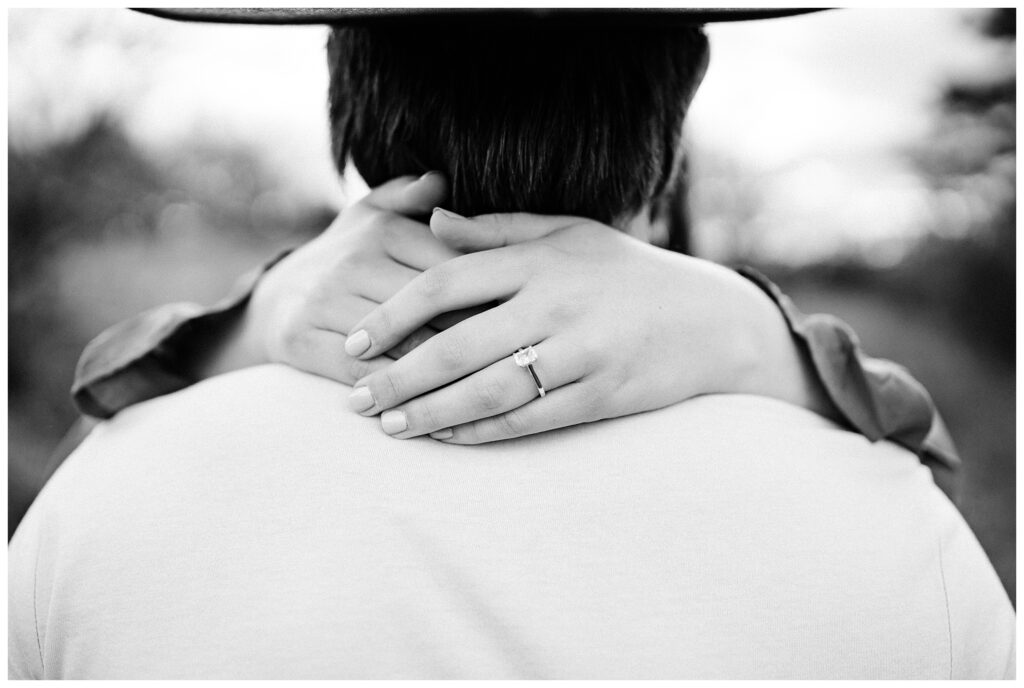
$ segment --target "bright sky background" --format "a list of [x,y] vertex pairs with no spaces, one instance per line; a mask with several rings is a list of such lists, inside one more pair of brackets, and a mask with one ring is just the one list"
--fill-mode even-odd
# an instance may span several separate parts
[[885,10],[845,9],[764,22],[712,25],[708,30],[712,46],[711,66],[690,114],[691,135],[698,147],[716,150],[734,158],[766,187],[766,215],[757,219],[770,239],[763,248],[777,257],[811,261],[842,244],[862,246],[877,263],[895,262],[929,220],[930,193],[905,156],[905,150],[924,141],[935,122],[935,101],[950,78],[990,79],[995,64],[1008,65],[992,43],[981,39],[970,24],[971,10]]
[[[902,152],[923,139],[934,122],[933,103],[946,79],[958,75],[976,76],[991,72],[995,53],[972,30],[961,10],[872,10],[850,9],[777,20],[710,26],[712,57],[709,72],[691,111],[689,134],[698,152],[706,150],[729,159],[764,187],[765,211],[757,220],[772,236],[765,249],[798,262],[826,255],[838,245],[863,245],[875,250],[880,263],[895,257],[908,238],[921,231],[927,192]],[[339,205],[343,202],[328,156],[325,114],[326,74],[323,27],[247,27],[169,22],[123,10],[47,10],[11,10],[9,16],[9,133],[12,146],[39,144],[76,133],[92,113],[109,107],[122,114],[133,138],[155,151],[170,148],[197,134],[254,146],[292,182],[289,192]],[[713,238],[704,244],[712,254],[717,250]]]

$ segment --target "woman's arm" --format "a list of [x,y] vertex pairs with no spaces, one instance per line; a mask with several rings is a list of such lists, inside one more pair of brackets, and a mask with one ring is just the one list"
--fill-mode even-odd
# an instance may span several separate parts
[[[230,295],[205,313],[196,306],[167,306],[116,326],[92,342],[80,362],[74,397],[84,412],[104,418],[131,404],[181,388],[212,375],[273,360],[350,384],[390,362],[380,356],[348,355],[343,348],[352,325],[426,269],[459,253],[423,239],[431,236],[425,227],[395,213],[422,212],[444,194],[443,181],[432,175],[423,180],[386,184],[348,211],[319,238],[279,262],[243,278]],[[539,311],[585,307],[601,329],[620,313],[620,340],[582,338],[598,374],[612,371],[649,384],[642,399],[600,412],[602,417],[632,413],[715,391],[739,391],[778,398],[847,424],[872,439],[887,437],[949,464],[956,456],[926,391],[897,365],[863,356],[845,324],[820,315],[807,321],[769,281],[746,271],[742,280],[732,270],[645,246],[657,259],[649,262],[665,293],[704,294],[721,305],[715,318],[680,310],[655,312],[647,338],[663,345],[644,355],[628,342],[639,333],[634,319],[645,313],[636,299],[624,307],[613,299],[585,293],[573,304],[557,304],[549,294],[534,301]],[[440,213],[432,221],[439,238],[463,252],[537,241],[556,229],[559,219],[525,215],[503,216],[512,222],[446,223]],[[397,359],[435,332],[428,326],[384,353]],[[518,427],[523,435],[546,429],[528,422]],[[585,415],[569,415],[563,423],[593,421]],[[494,417],[477,403],[475,420]],[[667,375],[673,364],[683,364],[682,375]],[[599,272],[587,276],[607,285]],[[413,398],[394,399],[387,409]],[[461,319],[448,317],[438,329]],[[400,261],[419,264],[415,270]]]
[[228,332],[236,331],[254,287],[263,274],[287,254],[281,254],[262,266],[243,275],[224,298],[207,309],[193,303],[172,303],[152,309],[108,328],[88,344],[78,362],[71,392],[78,409],[87,416],[109,418],[127,406],[180,390],[207,376],[197,369],[195,357],[213,343],[240,367],[244,367],[233,347],[220,346]]
[[[425,214],[447,195],[445,178],[432,173],[418,179],[400,178],[375,189],[362,200],[346,209],[325,232],[299,249],[285,253],[239,279],[229,295],[208,309],[190,303],[168,304],[112,326],[88,344],[79,361],[71,393],[79,409],[87,415],[108,418],[130,405],[179,390],[207,377],[267,362],[281,362],[349,384],[384,362],[354,360],[343,349],[347,327],[426,268],[458,255],[434,237],[426,226],[406,216]],[[434,331],[427,329],[406,341],[391,356],[415,345]]]
[[[456,245],[489,243],[496,249],[470,254],[428,270],[354,327],[347,349],[352,356],[376,357],[411,328],[445,310],[496,301],[501,305],[439,334],[407,356],[355,383],[352,407],[365,415],[380,413],[383,430],[401,439],[424,434],[453,443],[486,442],[658,408],[701,394],[743,393],[774,397],[848,424],[872,439],[890,438],[919,453],[937,417],[928,394],[910,376],[890,376],[891,365],[864,357],[853,340],[841,359],[822,348],[826,331],[841,340],[849,328],[835,319],[817,320],[823,331],[810,335],[763,281],[754,282],[718,265],[651,247],[603,225],[577,218],[518,215],[466,219],[441,211],[431,217],[433,231]],[[515,364],[510,352],[531,344],[538,357],[532,367],[546,391],[542,398],[535,380]],[[508,236],[524,228],[536,239],[527,244],[509,245]],[[844,386],[854,381],[868,385],[866,392]]]
[[845,322],[826,314],[804,314],[766,277],[752,268],[743,267],[738,272],[760,287],[778,308],[784,318],[796,346],[804,352],[805,365],[812,367],[810,373],[820,382],[819,387],[828,397],[841,420],[873,441],[889,439],[922,456],[926,460],[953,469],[961,463],[949,433],[926,389],[902,366],[887,360],[870,357],[864,352],[855,333]]

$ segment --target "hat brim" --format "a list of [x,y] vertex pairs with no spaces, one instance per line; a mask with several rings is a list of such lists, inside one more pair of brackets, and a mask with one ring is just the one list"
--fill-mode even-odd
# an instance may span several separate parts
[[413,20],[475,21],[502,22],[518,20],[543,20],[547,23],[553,20],[567,20],[578,26],[608,24],[633,26],[696,25],[717,22],[729,22],[776,18],[815,12],[822,8],[772,8],[758,9],[736,8],[508,8],[495,9],[484,8],[132,8],[137,11],[163,18],[197,22],[285,25],[386,23]]

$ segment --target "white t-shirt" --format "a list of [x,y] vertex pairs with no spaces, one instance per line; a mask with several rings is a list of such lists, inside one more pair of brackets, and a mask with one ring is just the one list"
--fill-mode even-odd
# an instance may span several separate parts
[[345,407],[348,388],[276,365],[229,374],[130,409],[98,428],[53,477],[22,522],[9,548],[9,670],[12,677],[79,678],[630,678],[880,678],[1004,677],[1013,674],[1014,614],[1005,592],[971,532],[913,455],[889,443],[873,444],[806,411],[772,400],[741,396],[707,396],[663,410],[480,447],[449,446],[424,438],[401,442]]

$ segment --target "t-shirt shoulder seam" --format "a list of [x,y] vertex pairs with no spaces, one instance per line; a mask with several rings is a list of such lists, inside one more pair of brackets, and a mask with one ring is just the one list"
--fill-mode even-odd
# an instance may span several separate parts
[[37,545],[35,553],[35,558],[33,570],[33,593],[32,597],[33,615],[33,622],[39,658],[40,673],[39,678],[42,679],[45,674],[45,670],[39,626],[38,601],[38,587],[39,573],[40,549]]
[[938,560],[940,576],[944,598],[947,626],[947,630],[949,661],[949,679],[953,680],[953,664],[954,660],[952,628],[948,588],[944,569],[943,550],[941,537],[938,542]]

